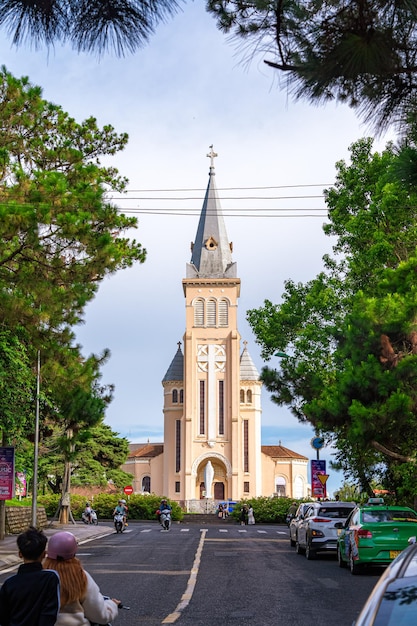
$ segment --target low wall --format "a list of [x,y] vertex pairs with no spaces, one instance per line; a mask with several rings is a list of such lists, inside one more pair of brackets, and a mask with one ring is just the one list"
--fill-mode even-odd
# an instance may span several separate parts
[[[6,534],[18,534],[26,530],[32,523],[32,511],[31,507],[20,507],[6,506]],[[37,528],[45,528],[48,522],[46,512],[44,507],[37,507]]]

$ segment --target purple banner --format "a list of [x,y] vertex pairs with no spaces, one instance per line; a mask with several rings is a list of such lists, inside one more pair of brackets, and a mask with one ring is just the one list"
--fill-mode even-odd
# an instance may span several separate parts
[[0,500],[11,500],[14,496],[14,479],[15,475],[14,466],[14,447],[0,447]]
[[320,475],[326,475],[326,460],[311,460],[311,473],[312,495],[314,497],[326,497],[326,485],[317,477]]

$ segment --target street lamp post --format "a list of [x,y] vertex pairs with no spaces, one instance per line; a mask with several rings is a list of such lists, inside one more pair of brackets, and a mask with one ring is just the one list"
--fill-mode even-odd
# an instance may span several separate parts
[[39,439],[39,419],[40,373],[40,350],[38,350],[37,357],[37,379],[36,400],[35,423],[34,457],[33,474],[32,503],[32,526],[37,527],[37,498],[38,476]]

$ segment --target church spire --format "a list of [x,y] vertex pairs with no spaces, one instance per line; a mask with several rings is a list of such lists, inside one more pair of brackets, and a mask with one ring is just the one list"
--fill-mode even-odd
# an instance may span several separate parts
[[192,255],[191,262],[187,267],[187,277],[192,278],[197,276],[201,278],[236,278],[236,265],[231,258],[232,246],[228,241],[227,235],[215,181],[215,173],[214,158],[218,156],[211,144],[210,151],[207,155],[210,159],[209,179],[201,213],[195,241],[192,245]]

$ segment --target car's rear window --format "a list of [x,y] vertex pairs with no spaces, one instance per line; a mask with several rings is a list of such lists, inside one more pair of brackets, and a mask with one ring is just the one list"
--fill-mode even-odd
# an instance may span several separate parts
[[372,523],[389,522],[393,521],[398,522],[417,522],[417,516],[413,511],[409,510],[373,510],[369,511],[364,511],[362,517],[364,523]]
[[347,518],[352,511],[352,507],[331,507],[325,506],[327,507],[321,507],[318,512],[318,516],[328,517],[334,519]]

